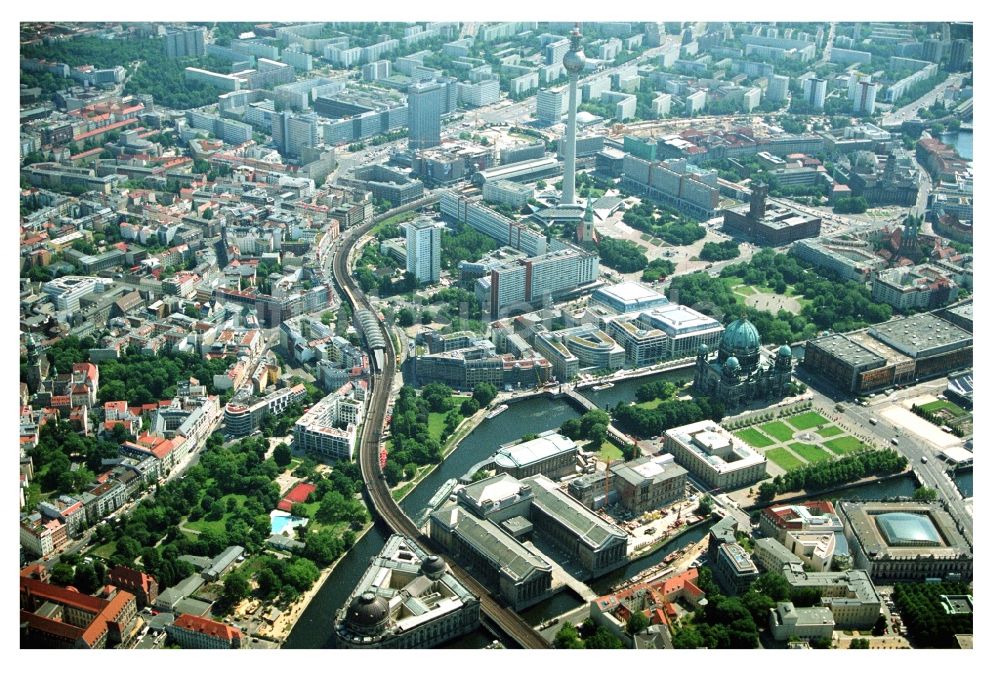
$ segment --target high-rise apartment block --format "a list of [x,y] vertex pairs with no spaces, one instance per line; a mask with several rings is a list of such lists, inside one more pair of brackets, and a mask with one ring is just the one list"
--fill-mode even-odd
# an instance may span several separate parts
[[540,122],[551,124],[558,123],[568,111],[568,97],[565,89],[558,89],[542,90],[537,94],[536,101],[536,116]]
[[419,284],[438,283],[440,276],[441,235],[444,226],[428,218],[419,218],[404,225],[406,236],[406,263],[407,271],[413,274]]
[[317,119],[315,114],[308,114],[296,115],[286,111],[272,113],[272,135],[275,144],[283,155],[295,158],[300,158],[304,148],[314,148],[319,142]]
[[201,57],[206,54],[205,37],[206,29],[202,27],[193,27],[168,31],[163,37],[164,47],[167,57],[174,58],[190,56]]
[[409,146],[410,150],[418,150],[438,146],[441,142],[441,121],[443,97],[442,91],[445,87],[444,83],[427,81],[411,85],[408,92],[408,112]]
[[766,98],[770,101],[775,101],[782,102],[787,98],[789,87],[790,77],[782,75],[774,75],[768,81],[766,93]]
[[811,107],[817,110],[822,110],[825,104],[827,81],[819,78],[814,77],[806,80],[803,90],[803,98]]

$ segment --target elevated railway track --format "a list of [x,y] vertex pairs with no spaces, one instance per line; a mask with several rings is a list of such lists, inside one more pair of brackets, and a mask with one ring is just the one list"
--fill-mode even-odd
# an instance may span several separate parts
[[[482,616],[495,630],[508,637],[523,648],[550,648],[550,644],[514,611],[495,598],[489,590],[447,555],[437,550],[437,546],[423,534],[395,501],[382,475],[379,460],[381,434],[397,365],[394,343],[383,320],[379,320],[378,325],[384,343],[382,360],[371,354],[372,372],[368,409],[364,421],[358,455],[367,497],[375,517],[393,531],[416,540],[428,551],[439,554],[449,564],[455,577],[480,599]],[[357,285],[350,273],[348,263],[351,251],[363,236],[370,232],[377,224],[406,211],[433,203],[438,198],[436,193],[389,211],[367,223],[355,227],[336,250],[332,261],[333,281],[355,313],[365,308],[378,318],[380,314]]]

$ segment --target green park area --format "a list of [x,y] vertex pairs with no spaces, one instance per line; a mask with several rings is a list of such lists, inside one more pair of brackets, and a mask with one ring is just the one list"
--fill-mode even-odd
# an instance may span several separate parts
[[760,428],[765,433],[781,442],[785,442],[790,441],[793,437],[794,431],[783,422],[779,421],[774,421],[761,425]]
[[861,441],[852,436],[845,435],[840,437],[832,439],[822,444],[837,455],[845,455],[861,449],[865,446]]
[[828,424],[830,422],[820,414],[811,411],[789,418],[788,422],[799,431],[815,428]]
[[866,448],[864,444],[814,410],[793,416],[741,429],[734,432],[737,437],[764,454],[767,458],[787,472],[801,466],[833,460],[837,457],[853,453]]
[[766,457],[787,471],[805,464],[802,460],[783,447],[777,447],[766,452]]
[[757,428],[748,428],[736,432],[736,436],[757,449],[761,449],[769,447],[775,444],[774,440],[762,433]]
[[794,452],[808,462],[813,463],[831,459],[830,455],[826,450],[815,445],[797,442],[793,442],[788,445]]
[[600,450],[598,453],[598,457],[602,462],[609,463],[623,459],[623,451],[611,442],[606,439],[602,442]]
[[428,412],[427,427],[429,436],[434,439],[442,440],[442,435],[448,425],[446,421],[449,413],[453,410],[459,411],[463,402],[467,401],[470,398],[466,396],[452,396],[447,399],[449,409],[443,412],[433,411]]
[[944,400],[940,400],[917,406],[922,410],[928,413],[938,413],[943,410],[948,412],[954,417],[960,417],[967,414],[962,408],[950,401]]

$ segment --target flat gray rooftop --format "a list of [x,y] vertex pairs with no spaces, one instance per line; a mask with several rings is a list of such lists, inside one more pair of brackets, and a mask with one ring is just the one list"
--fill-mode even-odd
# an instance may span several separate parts
[[922,314],[894,320],[873,326],[868,330],[869,334],[907,355],[915,358],[959,349],[972,344],[972,334],[949,322],[931,314]]
[[870,350],[840,334],[834,334],[814,339],[810,342],[820,350],[848,363],[857,368],[868,367],[873,368],[885,364],[885,359]]

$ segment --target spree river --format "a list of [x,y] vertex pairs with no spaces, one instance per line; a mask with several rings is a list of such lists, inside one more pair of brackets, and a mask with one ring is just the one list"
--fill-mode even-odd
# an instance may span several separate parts
[[[490,456],[500,445],[517,439],[528,433],[538,433],[555,427],[580,413],[564,401],[539,397],[511,404],[508,410],[492,420],[485,420],[459,444],[455,451],[417,486],[402,502],[403,509],[412,517],[418,516],[428,501],[446,480],[462,476],[474,465]],[[284,648],[327,648],[333,646],[332,637],[336,613],[346,601],[363,572],[385,544],[387,535],[376,527],[366,533],[337,566],[298,621],[285,643]],[[614,585],[654,565],[669,553],[704,537],[708,529],[706,524],[686,532],[678,538],[617,571],[588,583],[598,593],[605,593]],[[651,376],[616,384],[614,388],[584,393],[601,407],[612,407],[620,400],[632,401],[636,388],[643,383],[666,377],[672,380],[693,378],[693,369],[686,368],[663,375]],[[575,593],[567,590],[523,612],[526,621],[538,623],[578,607],[584,603]],[[829,495],[829,499],[912,495],[915,486],[912,480],[904,478]],[[476,632],[444,645],[448,648],[481,648],[496,638],[481,626]]]
[[961,158],[972,161],[973,157],[973,133],[970,131],[961,131],[957,132],[947,132],[941,134],[941,141],[954,147]]

